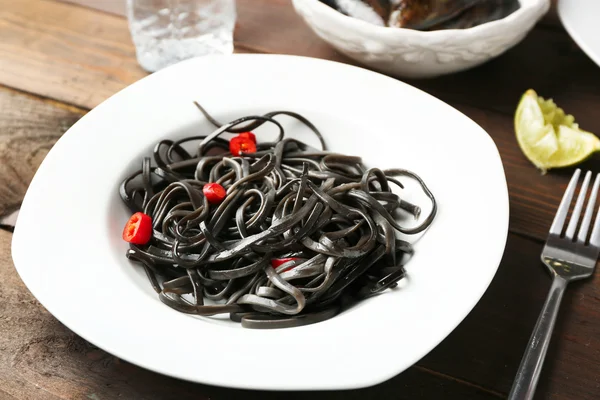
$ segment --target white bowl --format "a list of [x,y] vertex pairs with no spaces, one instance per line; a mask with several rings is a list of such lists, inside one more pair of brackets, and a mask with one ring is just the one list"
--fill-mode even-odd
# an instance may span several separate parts
[[293,0],[295,9],[317,35],[347,56],[372,68],[391,75],[412,78],[426,78],[456,72],[477,66],[501,54],[521,41],[550,7],[550,0],[520,0],[521,8],[505,18],[467,29],[453,29],[425,32],[407,29],[376,26],[358,19],[346,16],[317,0]]

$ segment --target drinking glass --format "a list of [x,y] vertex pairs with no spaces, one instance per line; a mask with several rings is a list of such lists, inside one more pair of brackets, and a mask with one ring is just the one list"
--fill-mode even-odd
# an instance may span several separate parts
[[231,54],[233,50],[233,34],[236,18],[235,0],[127,0],[127,13],[131,34],[135,45],[138,62],[146,71],[153,72],[172,64],[192,57],[213,54]]

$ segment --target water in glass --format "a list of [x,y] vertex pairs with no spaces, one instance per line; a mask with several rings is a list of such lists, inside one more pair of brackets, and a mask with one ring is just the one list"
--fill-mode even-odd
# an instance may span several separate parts
[[211,54],[231,54],[233,50],[233,33],[236,17],[235,0],[127,0],[127,11],[130,29],[135,46],[138,61],[142,67],[148,71],[153,72],[172,64],[192,57]]

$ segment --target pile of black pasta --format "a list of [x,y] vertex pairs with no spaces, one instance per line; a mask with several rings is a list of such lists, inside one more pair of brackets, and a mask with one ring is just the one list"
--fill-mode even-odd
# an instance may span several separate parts
[[[127,257],[143,266],[154,289],[163,303],[181,312],[205,316],[226,313],[247,328],[275,328],[297,326],[324,320],[334,316],[344,306],[394,287],[405,275],[404,264],[413,252],[410,243],[397,239],[396,232],[415,234],[427,228],[434,219],[436,208],[434,197],[419,177],[409,171],[400,169],[384,170],[364,168],[360,158],[326,151],[322,136],[314,125],[300,114],[284,111],[273,112],[260,116],[248,116],[224,125],[219,124],[199,106],[200,110],[219,128],[205,136],[188,137],[177,141],[163,140],[156,144],[152,157],[143,158],[141,169],[123,181],[119,194],[132,213],[143,212],[152,218],[152,235],[148,243],[141,245],[130,244]],[[420,208],[404,200],[392,191],[393,186],[403,187],[398,177],[416,179],[433,204],[432,211],[416,228],[405,228],[397,222],[401,213],[419,216]],[[228,139],[234,134],[253,130],[264,124],[271,124],[278,128],[279,136],[273,142],[262,142],[260,136],[254,153],[231,154]],[[286,136],[283,125],[275,118],[282,115],[297,119],[314,132],[322,143],[322,149],[316,149]],[[228,193],[219,204],[211,204],[203,193],[203,186],[210,182],[220,183]]]

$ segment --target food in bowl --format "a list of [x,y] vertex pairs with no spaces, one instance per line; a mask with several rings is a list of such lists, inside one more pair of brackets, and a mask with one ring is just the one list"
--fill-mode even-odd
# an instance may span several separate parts
[[360,19],[377,25],[426,31],[449,29],[467,29],[488,22],[501,19],[509,15],[518,9],[520,5],[518,0],[319,0],[322,2],[348,16]]
[[[550,0],[518,0],[519,7],[508,16],[466,29],[442,29],[422,31],[415,29],[402,29],[383,26],[343,14],[319,0],[292,0],[296,11],[313,31],[318,36],[345,55],[370,68],[396,77],[413,78],[427,78],[462,71],[482,64],[500,55],[521,41],[548,10],[550,6]],[[452,24],[456,21],[452,19],[445,24]]]
[[[218,129],[204,135],[188,137],[176,141],[163,139],[155,145],[152,158],[144,157],[139,170],[125,179],[120,186],[120,196],[133,214],[123,230],[123,239],[130,243],[127,258],[142,265],[153,288],[163,303],[180,312],[201,315],[230,314],[230,318],[248,328],[277,328],[298,326],[318,322],[335,316],[343,307],[395,287],[406,274],[404,266],[414,251],[411,244],[398,238],[396,234],[414,235],[423,231],[433,222],[437,208],[433,194],[415,173],[402,169],[367,169],[358,157],[327,151],[324,138],[315,125],[301,115],[290,111],[277,111],[240,118],[222,125],[197,104],[198,108]],[[399,219],[400,213],[419,217],[420,207],[405,200],[391,188],[404,189],[400,177],[415,179],[433,204],[428,216],[412,226],[405,226]],[[321,145],[320,150],[288,136],[276,117],[282,115],[296,119],[316,135]],[[257,129],[266,123],[275,126],[279,134],[274,141],[257,141]],[[236,134],[227,141],[224,134]]]

